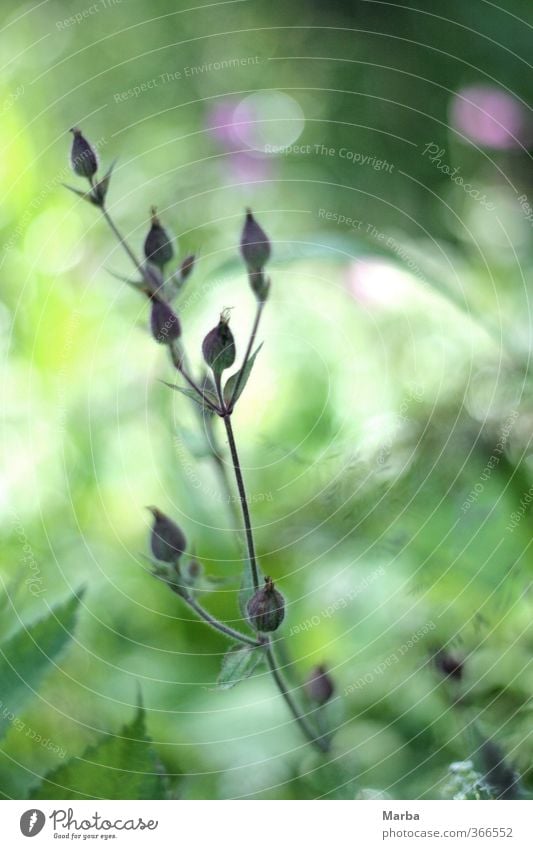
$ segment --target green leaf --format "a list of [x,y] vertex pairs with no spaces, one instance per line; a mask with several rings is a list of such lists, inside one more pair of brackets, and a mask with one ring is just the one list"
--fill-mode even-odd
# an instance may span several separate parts
[[[213,413],[212,408],[205,404],[199,394],[194,390],[186,387],[182,387],[175,384],[172,384],[166,381],[161,381],[167,386],[181,393],[196,403],[204,410],[210,413]],[[209,401],[216,405],[218,400],[207,390],[203,390],[203,393]]]
[[0,714],[0,738],[10,727],[9,714],[18,714],[28,699],[32,697],[39,686],[42,678],[61,651],[70,641],[80,597],[74,596],[66,603],[51,610],[48,616],[27,627],[24,627],[0,647],[0,693],[4,710]]
[[146,291],[146,282],[143,280],[138,281],[119,274],[113,271],[112,269],[106,268],[107,272],[116,279],[129,285],[138,291]]
[[30,794],[31,799],[61,799],[78,800],[90,798],[97,799],[165,799],[166,793],[156,754],[146,733],[144,709],[139,707],[136,717],[128,724],[124,725],[118,734],[108,736],[101,742],[86,749],[82,756],[73,758],[48,774]]
[[262,342],[256,350],[253,355],[251,355],[243,367],[237,372],[229,377],[224,388],[224,399],[226,403],[230,402],[241,373],[242,371],[242,377],[240,380],[238,390],[234,400],[236,402],[244,390],[254,364],[255,359],[262,346]]
[[237,644],[226,653],[223,659],[220,674],[218,678],[217,683],[219,689],[230,689],[241,681],[250,677],[264,657],[261,649],[251,646]]

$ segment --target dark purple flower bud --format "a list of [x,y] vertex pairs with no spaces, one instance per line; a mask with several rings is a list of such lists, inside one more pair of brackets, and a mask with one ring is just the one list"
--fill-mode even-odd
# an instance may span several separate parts
[[270,242],[265,233],[254,218],[250,209],[248,208],[241,238],[241,252],[250,273],[262,271],[270,256],[271,251]]
[[157,560],[169,563],[176,563],[184,552],[187,544],[185,535],[179,527],[167,516],[156,507],[148,507],[154,518],[154,523],[152,528],[150,544],[153,555]]
[[285,614],[285,603],[283,595],[276,589],[272,580],[270,577],[265,577],[265,587],[256,591],[247,604],[247,612],[249,620],[253,628],[259,632],[271,632],[277,630],[284,618]]
[[202,350],[205,361],[213,370],[216,375],[220,375],[224,370],[232,366],[235,360],[236,354],[234,338],[229,326],[229,317],[227,312],[222,312],[218,325],[209,332],[204,339],[202,345]]
[[195,255],[188,255],[182,262],[180,266],[180,273],[181,281],[184,282],[189,276],[192,272],[194,267],[195,261]]
[[438,670],[445,676],[460,681],[462,678],[464,670],[464,663],[462,659],[455,655],[445,650],[440,650],[435,655],[435,663]]
[[177,340],[181,334],[181,327],[178,317],[167,303],[156,296],[152,296],[151,301],[152,305],[151,312],[151,329],[153,337],[158,343],[167,345]]
[[78,128],[72,128],[73,138],[70,156],[73,171],[79,176],[89,179],[93,177],[97,170],[98,166],[98,162],[96,152],[82,134]]
[[144,243],[144,251],[147,260],[162,269],[173,257],[174,253],[170,237],[167,232],[162,226],[156,213],[155,207],[153,207],[151,213],[151,226]]
[[319,705],[323,705],[331,698],[334,693],[334,684],[325,666],[319,665],[312,669],[306,681],[305,688],[309,699]]

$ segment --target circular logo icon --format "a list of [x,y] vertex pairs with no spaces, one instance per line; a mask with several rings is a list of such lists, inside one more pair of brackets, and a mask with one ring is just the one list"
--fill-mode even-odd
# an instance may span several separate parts
[[20,819],[20,829],[23,835],[27,837],[33,837],[40,833],[45,824],[46,818],[44,813],[38,809],[30,809],[23,813]]

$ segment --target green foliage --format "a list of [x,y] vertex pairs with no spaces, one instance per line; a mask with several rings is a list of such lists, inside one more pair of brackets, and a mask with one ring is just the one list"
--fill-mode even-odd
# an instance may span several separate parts
[[9,726],[9,712],[17,715],[31,697],[35,695],[45,674],[49,671],[58,656],[70,641],[80,598],[75,595],[65,603],[52,609],[48,616],[27,627],[23,627],[9,640],[0,646],[0,691],[3,710],[0,714],[0,737],[5,734]]
[[159,762],[146,733],[144,709],[139,708],[134,719],[123,727],[117,735],[110,735],[97,744],[86,749],[82,756],[73,758],[47,775],[39,785],[33,789],[30,799],[60,799],[66,797],[73,800],[92,799],[164,799],[166,794]]
[[250,677],[264,658],[263,650],[252,646],[242,646],[237,644],[226,653],[223,659],[220,673],[217,682],[218,688],[223,690],[232,688],[241,681]]
[[224,387],[224,399],[227,404],[232,400],[234,392],[238,382],[238,389],[234,399],[233,398],[234,404],[241,395],[245,387],[252,370],[255,360],[255,359],[261,348],[263,343],[261,343],[253,354],[248,359],[244,366],[235,373],[229,377]]

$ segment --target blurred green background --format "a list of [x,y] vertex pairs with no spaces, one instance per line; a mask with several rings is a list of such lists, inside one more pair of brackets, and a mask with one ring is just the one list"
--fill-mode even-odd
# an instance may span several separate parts
[[[48,2],[2,7],[1,145],[2,507],[2,638],[6,640],[85,587],[71,638],[15,712],[5,680],[0,710],[11,712],[1,744],[0,789],[5,797],[27,797],[43,775],[132,722],[141,694],[157,770],[169,776],[167,792],[180,798],[299,798],[380,791],[394,798],[449,797],[449,764],[470,758],[481,773],[479,739],[492,736],[527,788],[533,779],[531,537],[532,438],[530,281],[532,260],[531,25],[524,3],[405,2],[302,3],[225,2],[195,7],[158,0],[97,0],[95,4]],[[150,339],[145,301],[107,272],[133,273],[98,212],[61,187],[80,184],[68,166],[71,126],[80,126],[107,166],[117,159],[109,195],[109,209],[139,254],[153,203],[176,238],[180,257],[194,251],[199,259],[179,305],[187,348],[199,368],[201,340],[224,307],[232,307],[232,325],[242,354],[255,305],[237,252],[244,208],[250,205],[273,242],[272,290],[260,336],[265,343],[235,418],[263,571],[279,582],[289,601],[284,637],[302,678],[313,663],[326,662],[337,685],[330,720],[338,728],[331,769],[319,768],[264,671],[229,692],[216,692],[215,681],[226,642],[194,620],[178,599],[151,577],[146,559],[149,518],[144,505],[157,504],[179,522],[207,572],[228,580],[205,603],[220,616],[239,623],[235,592],[244,551],[217,477],[198,447],[196,419],[186,400],[161,384],[175,378],[162,348]],[[431,657],[442,646],[465,661],[462,680],[443,680]],[[74,778],[56,790],[60,799],[77,791]]]

